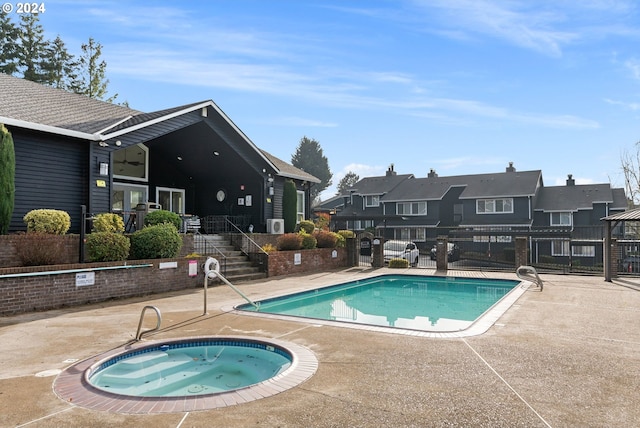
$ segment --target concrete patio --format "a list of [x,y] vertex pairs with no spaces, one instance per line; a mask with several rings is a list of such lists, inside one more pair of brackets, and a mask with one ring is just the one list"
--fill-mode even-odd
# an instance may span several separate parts
[[[0,427],[11,427],[329,427],[640,427],[640,281],[621,279],[607,284],[602,277],[555,275],[542,275],[545,285],[544,292],[527,292],[483,335],[461,338],[429,338],[376,332],[307,322],[254,317],[230,312],[228,308],[243,301],[227,286],[209,288],[209,315],[203,315],[203,289],[198,289],[101,304],[0,318],[0,409]],[[83,360],[121,346],[133,340],[143,305],[155,305],[163,312],[162,330],[146,337],[151,340],[196,336],[233,335],[275,338],[310,348],[320,362],[317,372],[305,383],[274,396],[239,405],[204,411],[138,415],[89,410],[61,400],[51,389],[57,373],[77,360]],[[355,268],[331,272],[240,283],[239,288],[253,300],[390,272],[386,269],[366,270]],[[450,270],[449,275],[506,278],[515,278],[515,274]],[[434,274],[426,268],[419,273]]]

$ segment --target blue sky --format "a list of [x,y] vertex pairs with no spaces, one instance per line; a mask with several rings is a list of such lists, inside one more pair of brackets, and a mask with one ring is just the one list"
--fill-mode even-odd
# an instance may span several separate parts
[[[211,98],[257,146],[289,162],[303,135],[319,141],[337,183],[348,170],[363,176],[382,175],[392,162],[397,172],[423,177],[433,168],[440,176],[504,171],[510,161],[519,170],[541,169],[545,185],[563,184],[569,173],[580,183],[610,182],[617,187],[624,187],[620,158],[623,151],[633,151],[640,135],[640,5],[635,1],[595,0],[572,1],[406,0],[348,0],[268,1],[255,0],[159,1],[46,1],[46,12],[39,17],[49,39],[59,34],[71,52],[78,55],[80,44],[92,37],[102,44],[110,94],[119,93],[118,99],[141,111],[153,111]],[[326,198],[335,194],[334,186],[322,195]]]

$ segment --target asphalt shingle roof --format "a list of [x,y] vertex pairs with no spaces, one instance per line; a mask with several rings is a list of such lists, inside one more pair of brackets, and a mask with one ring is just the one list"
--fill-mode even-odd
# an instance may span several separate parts
[[536,205],[536,210],[551,211],[573,211],[581,209],[593,209],[593,203],[610,203],[612,209],[626,209],[626,198],[621,202],[619,192],[625,193],[623,189],[611,189],[610,184],[592,184],[586,185],[553,186],[541,188]]
[[89,98],[83,95],[76,94],[15,77],[0,72],[0,117],[4,117],[31,123],[45,125],[90,134],[94,134],[131,116],[139,115],[141,112],[122,106]]

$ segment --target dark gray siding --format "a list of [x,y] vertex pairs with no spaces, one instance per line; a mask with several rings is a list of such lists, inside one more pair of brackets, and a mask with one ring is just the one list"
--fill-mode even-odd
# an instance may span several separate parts
[[31,132],[24,132],[18,129],[10,129],[13,135],[16,157],[16,188],[15,205],[10,227],[11,231],[27,230],[22,217],[28,212],[35,209],[56,209],[68,212],[71,217],[71,226],[70,233],[78,233],[80,229],[81,205],[88,205],[88,176],[89,142],[85,141],[53,137]]

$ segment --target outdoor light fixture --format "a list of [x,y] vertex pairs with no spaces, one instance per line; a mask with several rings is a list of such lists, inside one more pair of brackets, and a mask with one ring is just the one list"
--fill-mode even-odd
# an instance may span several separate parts
[[118,147],[120,147],[122,143],[120,140],[116,140],[118,141],[115,141],[115,145]]
[[100,141],[99,144],[100,147],[108,147],[109,145],[108,143],[104,141]]
[[99,165],[99,172],[100,176],[108,176],[109,174],[109,164],[105,162],[100,162]]
[[213,154],[215,156],[219,156],[220,153],[218,151],[214,151]]
[[180,161],[184,160],[183,159],[181,156],[177,156],[177,160]]

